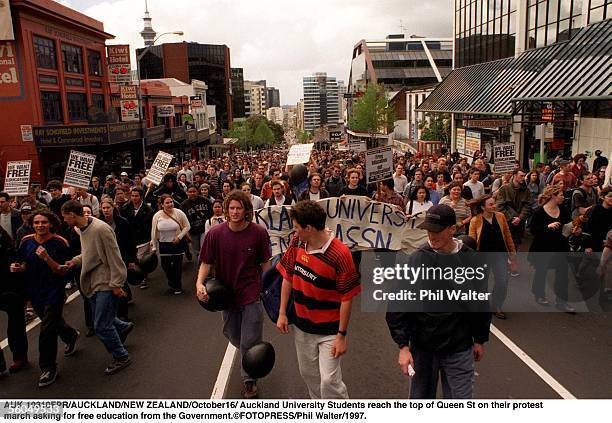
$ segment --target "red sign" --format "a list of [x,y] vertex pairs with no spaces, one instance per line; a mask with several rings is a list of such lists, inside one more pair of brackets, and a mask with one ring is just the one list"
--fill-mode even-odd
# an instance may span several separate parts
[[130,58],[130,54],[129,45],[107,45],[107,57],[109,65],[118,64],[131,64]]
[[563,139],[554,139],[551,144],[551,149],[556,150],[560,150],[565,148],[565,140]]
[[4,41],[0,43],[0,98],[19,97],[22,93],[22,86],[19,77],[15,44],[13,41]]

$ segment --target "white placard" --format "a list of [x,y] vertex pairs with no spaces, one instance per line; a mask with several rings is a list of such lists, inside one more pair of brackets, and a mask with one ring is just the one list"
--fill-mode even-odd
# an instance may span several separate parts
[[479,131],[467,130],[465,132],[466,135],[465,140],[465,151],[464,155],[473,156],[475,152],[481,150],[481,134]]
[[156,185],[160,185],[173,159],[173,155],[160,151],[156,157],[145,179],[155,184]]
[[352,140],[354,141],[349,141],[348,147],[349,151],[357,152],[358,153],[367,151],[367,141],[363,140]]
[[456,131],[456,141],[455,148],[456,146],[456,151],[462,154],[464,154],[465,150],[465,142],[466,138],[465,129],[463,128],[457,128]]
[[71,187],[88,189],[93,173],[96,157],[95,155],[85,153],[73,150],[71,150],[66,169],[64,180],[64,185],[73,186]]
[[32,125],[20,125],[21,133],[23,142],[33,142],[33,130]]
[[507,172],[515,170],[516,158],[516,145],[513,143],[506,143],[504,144],[497,144],[493,146],[494,158],[494,168],[496,173]]
[[300,144],[292,145],[290,148],[287,159],[287,165],[294,165],[308,163],[310,159],[311,153],[315,143],[310,143],[308,144]]
[[5,182],[3,190],[11,196],[24,196],[28,195],[31,172],[31,163],[30,159],[25,161],[9,161],[7,164]]
[[393,177],[393,153],[391,145],[368,150],[366,152],[366,173],[367,175],[366,180],[367,184],[388,179]]

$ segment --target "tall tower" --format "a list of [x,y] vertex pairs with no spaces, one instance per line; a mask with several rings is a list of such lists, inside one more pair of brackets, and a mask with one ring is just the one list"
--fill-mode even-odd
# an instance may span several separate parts
[[143,18],[144,24],[144,29],[140,33],[143,38],[145,47],[148,47],[153,45],[157,33],[153,30],[151,21],[152,20],[149,14],[147,0],[145,0],[145,17]]

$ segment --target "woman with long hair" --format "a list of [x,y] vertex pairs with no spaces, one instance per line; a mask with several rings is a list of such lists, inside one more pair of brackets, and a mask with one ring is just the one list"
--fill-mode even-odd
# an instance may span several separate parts
[[168,279],[168,284],[175,295],[179,295],[183,293],[182,286],[182,261],[185,248],[182,242],[185,237],[189,237],[190,224],[188,218],[182,210],[174,207],[174,199],[168,194],[163,194],[160,198],[160,210],[156,212],[152,220],[151,247],[151,252],[159,252],[161,259],[161,265]]
[[428,238],[426,230],[417,228],[425,219],[426,211],[434,205],[430,199],[430,191],[424,186],[420,186],[413,190],[410,199],[405,208],[407,223],[402,242],[403,246],[410,252],[414,251],[427,241]]
[[538,206],[537,201],[538,197],[541,193],[540,178],[539,172],[536,170],[532,170],[527,174],[526,178],[527,188],[530,192],[531,198],[530,196],[530,201],[532,213]]
[[466,200],[461,196],[463,188],[462,184],[455,182],[453,182],[448,185],[448,190],[449,194],[441,199],[439,204],[445,204],[451,207],[455,211],[457,222],[457,229],[456,234],[459,235],[466,234],[466,228],[472,218],[471,212]]
[[501,310],[507,294],[508,274],[508,258],[515,261],[516,251],[507,221],[503,213],[496,211],[496,201],[490,193],[468,203],[473,209],[474,216],[470,223],[469,236],[476,241],[477,251],[487,253],[486,261],[495,279],[495,283],[492,290],[492,305],[495,310],[494,316],[503,320],[507,318],[506,314]]
[[232,180],[234,184],[235,187],[240,187],[245,181],[244,177],[242,176],[242,172],[240,168],[238,166],[232,173]]
[[570,222],[570,214],[561,207],[565,199],[562,187],[556,184],[546,187],[543,193],[538,198],[539,207],[535,210],[531,222],[531,232],[534,238],[529,250],[528,260],[535,267],[535,271],[532,284],[532,291],[538,304],[544,306],[551,305],[546,297],[545,288],[546,277],[549,269],[555,269],[555,277],[554,290],[556,297],[556,307],[560,310],[570,313],[574,313],[575,309],[567,304],[568,292],[568,278],[567,253],[569,249],[569,242],[562,234],[563,225]]

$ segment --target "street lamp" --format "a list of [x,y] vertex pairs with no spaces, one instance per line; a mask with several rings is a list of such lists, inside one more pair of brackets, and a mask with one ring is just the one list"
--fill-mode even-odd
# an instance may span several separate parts
[[145,135],[146,123],[145,125],[145,129],[142,128],[142,124],[144,107],[141,103],[142,101],[141,88],[140,65],[140,61],[149,50],[154,46],[156,41],[160,39],[162,36],[169,35],[174,35],[183,36],[185,32],[181,31],[172,31],[170,32],[166,32],[159,35],[153,40],[152,44],[146,47],[136,58],[138,81],[138,91],[139,115],[139,122],[141,129],[142,138],[142,142],[143,162],[144,170],[146,170],[146,154],[145,149],[146,145],[145,140]]

